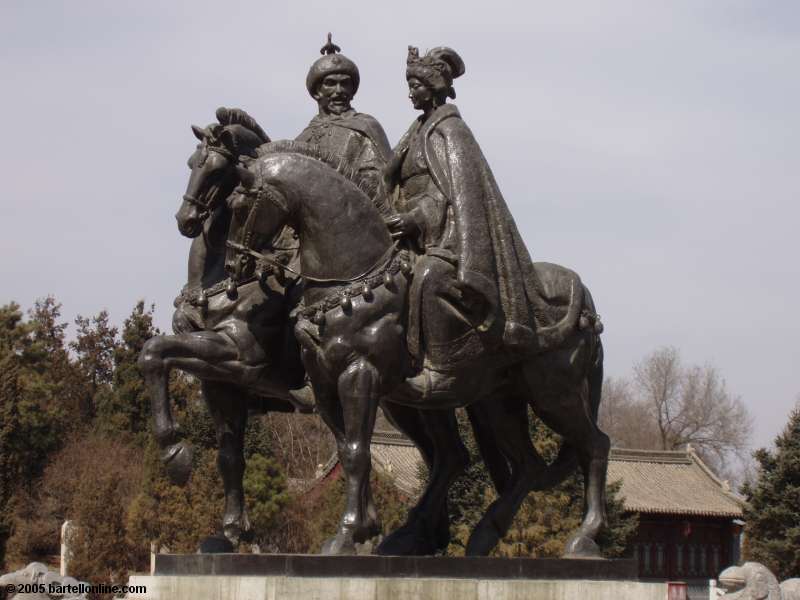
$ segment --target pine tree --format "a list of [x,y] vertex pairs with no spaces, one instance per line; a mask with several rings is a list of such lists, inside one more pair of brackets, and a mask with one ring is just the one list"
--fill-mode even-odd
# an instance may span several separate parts
[[206,448],[196,448],[192,475],[187,485],[183,487],[172,484],[169,480],[159,457],[160,453],[155,441],[149,440],[144,453],[144,474],[139,492],[133,500],[126,514],[126,538],[131,546],[140,549],[148,548],[152,541],[160,548],[167,548],[170,552],[183,553],[194,553],[203,538],[220,531],[224,505],[224,489],[216,467],[216,452]]
[[749,503],[745,511],[746,531],[746,553],[749,560],[763,563],[780,579],[795,577],[800,573],[800,402],[790,415],[789,421],[782,433],[776,438],[774,451],[759,448],[754,455],[759,467],[758,480],[753,484],[745,485],[743,489]]
[[101,430],[137,437],[142,443],[149,429],[150,407],[150,399],[137,364],[138,357],[146,341],[150,338],[161,333],[153,325],[153,306],[146,310],[144,301],[140,300],[135,306],[131,314],[124,322],[120,342],[114,349],[114,366],[111,389],[101,394],[97,399],[98,425]]
[[289,501],[286,478],[274,459],[260,454],[252,454],[247,460],[244,481],[247,511],[255,533],[255,538],[258,543],[262,543],[275,522],[276,518]]
[[18,306],[15,302],[0,308],[0,361],[11,360],[15,366],[14,392],[5,400],[12,403],[16,421],[15,436],[24,441],[13,449],[14,459],[25,476],[15,484],[30,487],[43,470],[49,456],[61,447],[69,432],[80,426],[80,420],[76,410],[83,380],[69,356],[64,339],[66,324],[60,322],[60,305],[51,297],[37,301],[26,322]]
[[79,315],[75,320],[77,327],[76,339],[68,345],[74,351],[77,357],[77,365],[86,380],[86,390],[80,406],[81,415],[84,421],[89,421],[94,417],[96,409],[96,397],[101,388],[108,391],[112,382],[114,367],[114,355],[117,348],[117,328],[110,325],[108,312],[103,310],[91,319]]
[[21,442],[20,435],[21,431],[17,404],[19,396],[19,367],[15,356],[5,356],[0,361],[0,572],[5,565],[5,546],[11,531],[11,499],[21,477],[21,467],[18,450]]

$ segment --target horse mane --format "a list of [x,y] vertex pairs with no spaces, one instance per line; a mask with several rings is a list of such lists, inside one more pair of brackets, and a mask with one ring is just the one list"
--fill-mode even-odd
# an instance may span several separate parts
[[271,141],[269,137],[255,120],[255,119],[242,109],[221,107],[216,110],[216,117],[219,123],[224,126],[239,124],[256,134],[265,144]]
[[257,148],[258,158],[277,153],[295,153],[318,160],[324,163],[348,180],[353,183],[375,204],[375,199],[380,192],[380,188],[376,190],[371,189],[369,181],[360,175],[354,160],[331,153],[320,152],[319,146],[305,142],[292,140],[280,140],[269,142]]

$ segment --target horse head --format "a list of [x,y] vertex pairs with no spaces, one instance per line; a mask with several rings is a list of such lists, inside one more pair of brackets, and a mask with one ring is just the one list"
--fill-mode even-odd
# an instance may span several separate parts
[[249,253],[262,245],[258,242],[268,243],[276,238],[288,221],[290,216],[289,207],[285,196],[265,180],[262,161],[244,159],[236,166],[237,178],[240,183],[233,191],[228,201],[232,216],[228,237],[228,252],[225,264],[225,268],[233,281],[239,280],[251,271],[254,265],[254,255]]
[[271,140],[248,113],[240,109],[229,109],[222,107],[216,111],[218,122],[202,128],[193,125],[191,129],[200,142],[187,162],[191,172],[187,188],[176,216],[179,232],[188,237],[195,237],[199,235],[207,218],[232,191],[238,182],[236,167],[241,156],[255,157],[257,147]]

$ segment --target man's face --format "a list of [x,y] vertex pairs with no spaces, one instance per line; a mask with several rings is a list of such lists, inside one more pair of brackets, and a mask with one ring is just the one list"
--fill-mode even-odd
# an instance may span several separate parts
[[351,108],[350,102],[354,94],[354,87],[353,82],[350,76],[345,74],[332,74],[324,77],[318,86],[314,97],[317,101],[322,112],[329,114],[342,114]]

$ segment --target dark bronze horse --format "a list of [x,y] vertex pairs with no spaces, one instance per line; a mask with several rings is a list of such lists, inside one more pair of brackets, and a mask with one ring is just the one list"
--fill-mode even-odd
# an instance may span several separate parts
[[[269,278],[246,267],[240,257],[225,249],[230,227],[238,225],[228,201],[239,179],[235,167],[245,157],[256,157],[256,148],[270,139],[244,111],[223,109],[217,111],[218,122],[204,128],[192,127],[200,142],[188,162],[191,173],[185,194],[176,216],[180,233],[193,239],[189,256],[188,283],[177,300],[173,321],[174,335],[157,336],[146,343],[138,361],[151,395],[154,434],[163,451],[162,457],[173,480],[180,483],[189,478],[192,456],[190,445],[182,439],[171,411],[168,390],[169,372],[177,368],[200,378],[202,394],[215,424],[219,451],[218,463],[225,490],[224,535],[234,544],[248,535],[250,527],[245,508],[242,481],[244,469],[243,443],[248,411],[310,411],[312,406],[300,404],[289,395],[289,386],[302,383],[303,371],[294,337],[287,326],[288,312],[300,296],[294,278]],[[275,249],[274,238],[258,237],[250,240],[252,246],[288,264],[296,253],[292,248]]]
[[[405,526],[388,537],[378,549],[385,554],[419,554],[433,551],[446,537],[446,489],[463,464],[463,447],[454,426],[452,408],[467,406],[480,448],[500,494],[470,536],[467,554],[486,555],[505,533],[528,491],[545,487],[563,475],[576,457],[585,477],[585,512],[582,524],[567,543],[566,556],[596,556],[600,554],[594,539],[605,522],[605,484],[609,439],[596,426],[602,376],[602,346],[592,322],[582,317],[556,347],[530,355],[490,353],[454,377],[450,391],[425,402],[403,384],[412,371],[404,331],[410,266],[404,253],[396,249],[381,217],[348,168],[333,157],[315,157],[313,149],[296,143],[279,142],[260,147],[259,158],[238,169],[242,184],[232,202],[249,223],[249,232],[270,238],[288,224],[299,234],[299,263],[305,282],[302,304],[294,311],[298,321],[295,328],[304,364],[314,386],[318,410],[334,434],[346,480],[346,506],[337,532],[322,549],[329,554],[353,553],[355,544],[375,533],[375,517],[369,502],[370,442],[378,403],[382,401],[389,417],[416,442],[433,471],[429,485]],[[527,427],[528,404],[544,422],[565,439],[564,450],[554,466],[545,465],[532,446]],[[578,314],[595,315],[591,297],[574,273],[556,265],[539,263],[535,266],[545,291],[563,289],[565,285],[580,287]],[[260,256],[248,244],[236,239],[228,241],[245,256]]]

